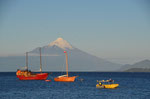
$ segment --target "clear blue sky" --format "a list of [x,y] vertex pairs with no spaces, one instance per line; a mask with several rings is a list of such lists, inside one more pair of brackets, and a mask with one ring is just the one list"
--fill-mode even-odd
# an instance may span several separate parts
[[145,59],[150,59],[150,6],[149,8],[150,2],[147,0],[12,0],[1,0],[0,3],[0,56],[19,55],[31,50],[35,48],[40,46],[44,46],[48,44],[59,37],[63,38],[76,47],[82,50],[102,58],[110,60],[115,62],[122,63],[133,63],[133,62]]

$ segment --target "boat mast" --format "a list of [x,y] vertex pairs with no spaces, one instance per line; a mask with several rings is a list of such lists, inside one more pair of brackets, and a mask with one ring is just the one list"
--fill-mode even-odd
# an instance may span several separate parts
[[41,53],[41,46],[39,50],[40,50],[40,72],[42,72],[42,64]]
[[68,56],[66,51],[64,51],[66,58],[66,74],[68,78]]
[[28,52],[26,52],[26,68],[28,71]]

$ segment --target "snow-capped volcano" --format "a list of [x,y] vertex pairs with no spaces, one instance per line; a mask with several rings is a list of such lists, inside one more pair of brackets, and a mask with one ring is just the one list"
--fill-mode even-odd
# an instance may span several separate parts
[[[65,58],[64,51],[65,50],[67,51],[69,59],[69,70],[74,71],[106,71],[117,70],[120,65],[115,63],[110,62],[106,60],[100,58],[87,53],[75,47],[70,44],[65,40],[62,38],[57,38],[56,40],[45,46],[41,47],[42,55],[44,59],[43,59],[47,65],[47,69],[44,70],[60,71],[62,67],[60,67],[63,63]],[[29,55],[38,56],[40,52],[39,51],[39,47],[36,48],[29,52]],[[40,57],[37,57],[37,61],[38,59]],[[36,61],[33,63],[37,63]]]
[[49,44],[48,43],[48,47],[56,45],[54,46],[56,46],[63,49],[64,50],[66,50],[66,48],[69,49],[73,49],[73,48],[67,41],[62,38],[57,38],[57,39]]

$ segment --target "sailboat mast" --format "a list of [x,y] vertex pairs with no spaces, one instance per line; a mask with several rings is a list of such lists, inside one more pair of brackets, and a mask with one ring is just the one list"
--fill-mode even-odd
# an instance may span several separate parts
[[66,51],[64,51],[66,58],[66,74],[68,78],[68,56]]
[[41,46],[39,50],[40,50],[40,72],[42,72],[42,64],[41,53]]
[[26,68],[28,71],[28,52],[26,52]]

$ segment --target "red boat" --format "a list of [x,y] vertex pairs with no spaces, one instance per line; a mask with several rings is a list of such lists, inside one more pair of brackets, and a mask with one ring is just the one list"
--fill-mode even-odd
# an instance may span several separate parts
[[74,82],[76,77],[78,76],[76,76],[68,77],[67,75],[64,75],[54,78],[54,81],[59,82]]
[[41,62],[42,64],[41,59],[41,47],[40,50],[40,73],[34,73],[28,70],[28,51],[26,54],[26,70],[17,70],[16,75],[18,79],[19,77],[19,80],[46,80],[48,76],[48,73],[42,73],[42,66]]
[[38,74],[30,75],[26,75],[28,76],[22,75],[17,75],[17,78],[19,78],[19,80],[46,80],[48,76],[48,73],[36,73]]

